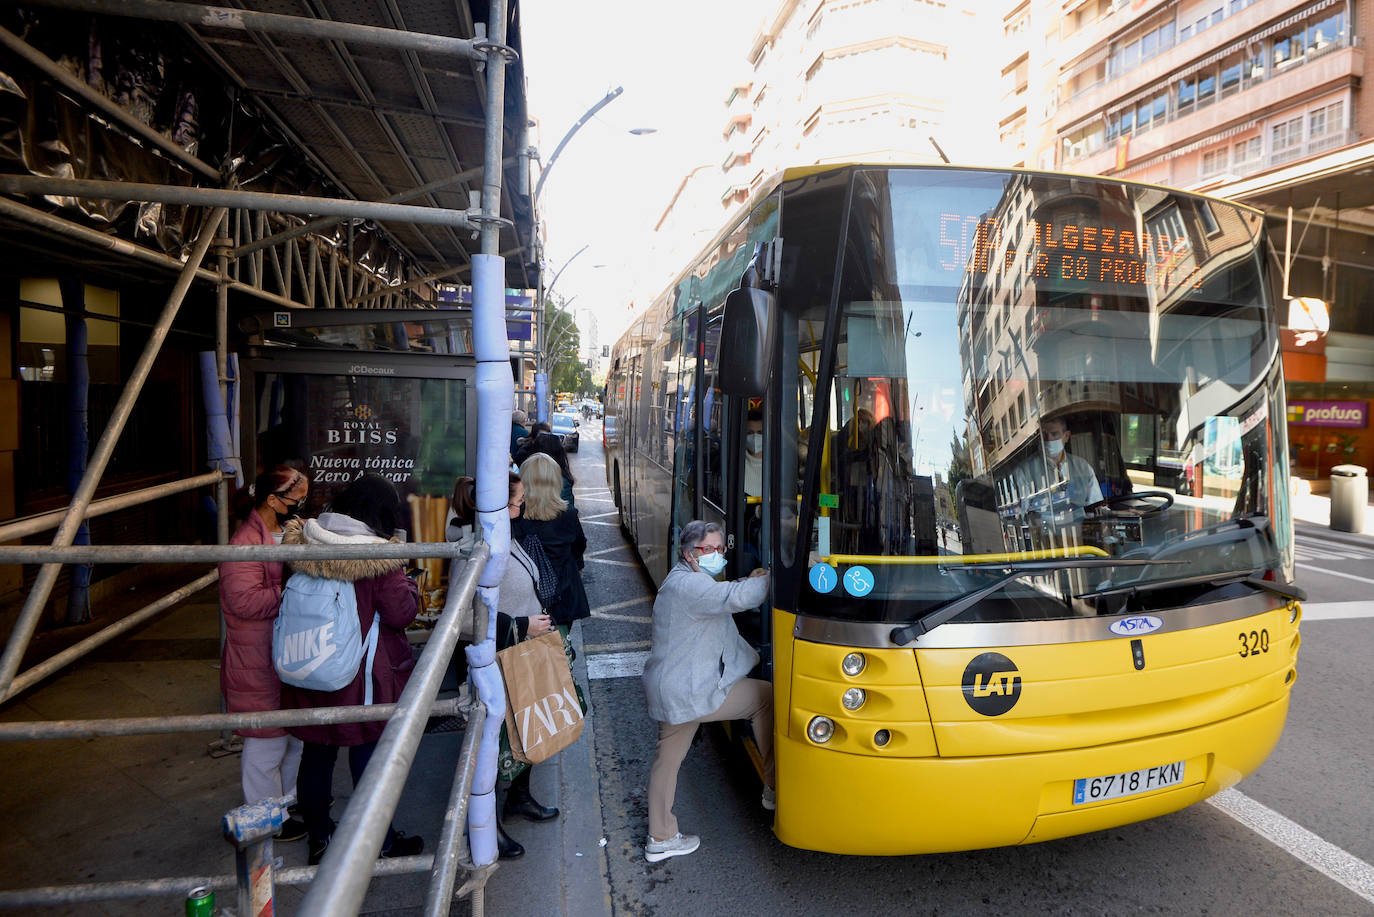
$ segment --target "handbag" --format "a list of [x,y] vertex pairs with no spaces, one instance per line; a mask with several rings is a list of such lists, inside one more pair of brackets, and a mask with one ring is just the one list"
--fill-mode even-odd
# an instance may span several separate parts
[[497,652],[496,657],[506,686],[507,700],[505,717],[512,754],[517,760],[532,764],[541,763],[575,742],[581,734],[585,720],[565,653],[561,634],[556,630]]
[[519,541],[521,546],[534,563],[538,573],[538,580],[536,584],[536,593],[542,607],[546,609],[553,605],[559,594],[559,586],[558,577],[538,537],[533,534],[529,534]]

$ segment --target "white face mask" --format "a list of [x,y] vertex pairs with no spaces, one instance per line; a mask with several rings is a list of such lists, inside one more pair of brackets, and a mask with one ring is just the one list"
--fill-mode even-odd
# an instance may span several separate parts
[[703,571],[712,576],[718,575],[725,569],[727,561],[724,555],[717,552],[714,552],[698,558],[696,562],[698,567]]
[[761,433],[753,433],[745,435],[745,443],[747,451],[752,454],[757,454],[761,452],[763,438]]
[[1046,440],[1046,450],[1050,458],[1057,460],[1062,455],[1064,448],[1064,443],[1060,440]]

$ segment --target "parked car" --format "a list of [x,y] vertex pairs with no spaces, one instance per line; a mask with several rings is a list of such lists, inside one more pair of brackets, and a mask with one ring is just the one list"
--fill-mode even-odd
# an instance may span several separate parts
[[579,444],[579,433],[578,429],[580,422],[577,414],[569,411],[554,414],[551,421],[551,428],[553,433],[562,437],[564,448],[569,453],[577,452]]

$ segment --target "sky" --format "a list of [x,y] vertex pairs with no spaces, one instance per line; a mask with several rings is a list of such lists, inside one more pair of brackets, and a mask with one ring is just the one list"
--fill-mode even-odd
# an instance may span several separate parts
[[[521,0],[523,49],[530,117],[539,123],[530,134],[546,165],[561,139],[583,114],[618,85],[625,91],[575,133],[549,173],[538,206],[545,224],[547,278],[565,268],[551,292],[555,299],[576,297],[569,309],[596,311],[600,344],[614,343],[636,313],[668,284],[672,276],[644,277],[642,267],[652,229],[688,171],[720,156],[729,86],[750,72],[745,54],[767,15],[776,9],[777,0],[700,0],[686,5],[651,0]],[[652,134],[632,135],[631,129],[654,128]],[[680,268],[696,253],[682,252]]]

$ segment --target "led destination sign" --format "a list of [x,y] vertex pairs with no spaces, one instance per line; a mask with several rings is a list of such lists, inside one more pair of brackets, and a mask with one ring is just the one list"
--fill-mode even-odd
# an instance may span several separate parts
[[1187,233],[1141,232],[1132,227],[1079,223],[1057,223],[1028,220],[1026,231],[1030,240],[1007,246],[1003,254],[1004,228],[1000,220],[946,212],[939,215],[940,268],[952,272],[971,271],[978,274],[1009,274],[1021,263],[1026,278],[1134,286],[1156,286],[1172,288],[1189,283],[1200,286],[1199,265],[1184,266],[1193,249]]

